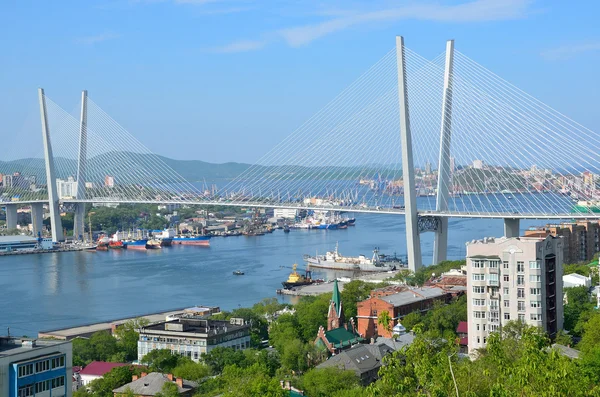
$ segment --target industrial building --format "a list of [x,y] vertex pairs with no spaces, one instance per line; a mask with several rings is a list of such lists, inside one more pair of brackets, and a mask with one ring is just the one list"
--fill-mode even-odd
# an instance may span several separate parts
[[0,338],[0,396],[7,397],[26,397],[30,396],[47,397],[72,397],[72,346],[71,341],[38,340],[5,336]]

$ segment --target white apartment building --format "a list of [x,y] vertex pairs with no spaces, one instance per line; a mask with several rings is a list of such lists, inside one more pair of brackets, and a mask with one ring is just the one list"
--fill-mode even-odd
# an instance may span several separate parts
[[274,211],[274,218],[280,219],[281,218],[290,219],[294,219],[297,215],[297,210],[295,209],[281,208],[275,208]]
[[63,198],[67,199],[74,198],[77,194],[77,183],[73,176],[69,176],[66,180],[58,179],[56,180],[57,186],[57,190],[59,199],[63,199]]
[[548,236],[544,237],[488,238],[467,243],[467,284],[468,306],[468,343],[469,353],[485,346],[490,333],[500,330],[500,326],[512,320],[519,320],[531,325],[542,327],[552,339],[563,326],[562,274],[563,256],[563,240],[559,237]]

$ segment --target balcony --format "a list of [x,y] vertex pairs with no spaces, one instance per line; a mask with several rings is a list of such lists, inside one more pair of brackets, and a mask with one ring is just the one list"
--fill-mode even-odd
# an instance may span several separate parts
[[499,281],[497,280],[487,280],[487,286],[495,286],[495,287],[499,286]]

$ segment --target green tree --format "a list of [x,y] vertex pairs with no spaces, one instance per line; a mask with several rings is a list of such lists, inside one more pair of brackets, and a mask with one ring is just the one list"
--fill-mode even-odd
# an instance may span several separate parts
[[142,358],[141,363],[148,365],[151,371],[165,373],[170,373],[178,364],[179,356],[172,354],[171,350],[165,349],[159,349],[151,351]]
[[585,353],[590,352],[600,345],[600,313],[595,312],[585,324],[583,328],[583,334],[581,340],[577,346],[581,351]]
[[270,320],[271,320],[276,312],[282,309],[288,305],[278,302],[277,298],[265,298],[253,306],[252,309],[254,312]]
[[127,366],[114,368],[101,378],[92,381],[89,385],[89,387],[94,397],[113,397],[113,389],[120,387],[132,381],[132,376],[135,372],[131,367]]
[[175,383],[171,382],[165,382],[162,387],[160,392],[155,395],[157,397],[180,397],[178,387]]
[[174,368],[173,368],[172,372],[176,377],[198,382],[211,375],[211,371],[210,367],[203,363],[197,363],[187,358],[183,358],[179,360],[178,365]]
[[288,396],[288,392],[281,388],[278,380],[270,377],[267,373],[265,369],[258,364],[254,364],[247,368],[242,368],[234,366],[226,366],[221,377],[221,386],[220,390],[224,397],[281,397]]
[[392,330],[392,324],[393,320],[391,316],[390,315],[389,311],[385,310],[384,310],[379,313],[377,323],[378,321],[378,325],[386,331],[391,334]]
[[209,352],[202,355],[202,359],[212,370],[216,374],[221,373],[226,366],[231,366],[246,367],[246,357],[242,351],[227,347],[216,347]]
[[359,386],[359,380],[355,373],[351,371],[346,371],[329,367],[331,368],[315,369],[311,369],[302,377],[301,386],[307,396],[316,397],[329,397],[341,391],[354,389]]
[[118,352],[117,341],[108,331],[100,331],[95,333],[91,336],[89,341],[91,349],[93,349],[94,355],[94,359],[100,361],[109,361],[112,356]]
[[126,361],[132,361],[137,359],[137,345],[139,337],[137,330],[149,324],[149,320],[145,318],[138,318],[133,320],[129,320],[116,329],[115,334],[118,340],[117,345],[119,351],[123,353]]
[[412,312],[402,318],[401,320],[401,324],[408,330],[412,330],[415,326],[416,325],[423,322],[423,317],[420,312]]
[[319,326],[326,326],[327,322],[327,315],[330,303],[331,294],[324,294],[317,296],[303,296],[295,307],[296,311],[296,316],[300,330],[300,337],[304,342],[313,341],[316,337]]

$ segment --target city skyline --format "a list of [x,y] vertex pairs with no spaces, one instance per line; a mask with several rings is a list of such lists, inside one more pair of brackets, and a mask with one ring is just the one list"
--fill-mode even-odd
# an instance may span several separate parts
[[[5,45],[7,78],[0,80],[5,95],[0,100],[0,115],[5,122],[3,134],[14,132],[25,139],[39,136],[39,122],[33,89],[44,85],[59,102],[77,107],[78,90],[88,88],[119,122],[153,151],[175,159],[196,159],[211,162],[238,161],[254,164],[259,156],[287,136],[357,77],[393,45],[393,36],[400,33],[406,36],[408,45],[431,59],[442,51],[444,39],[455,38],[458,48],[498,74],[593,130],[600,126],[599,118],[592,110],[599,94],[589,90],[598,79],[593,70],[594,61],[598,59],[598,39],[586,26],[585,19],[593,17],[597,4],[588,1],[575,10],[567,5],[514,0],[510,2],[488,1],[431,3],[420,8],[401,1],[397,4],[377,3],[371,5],[326,3],[285,6],[279,3],[268,10],[253,2],[113,1],[99,1],[85,4],[73,3],[69,10],[59,15],[43,4],[32,10],[20,5],[5,6],[11,18],[5,27],[17,39]],[[27,34],[12,22],[24,18],[36,23],[33,30],[46,33],[33,43],[24,38]],[[178,140],[164,139],[177,131]],[[48,61],[40,65],[39,54]],[[74,24],[85,19],[85,27]],[[237,144],[225,146],[223,139]],[[590,12],[577,13],[583,7]],[[56,21],[65,22],[58,29]],[[483,31],[480,22],[487,22]]]

